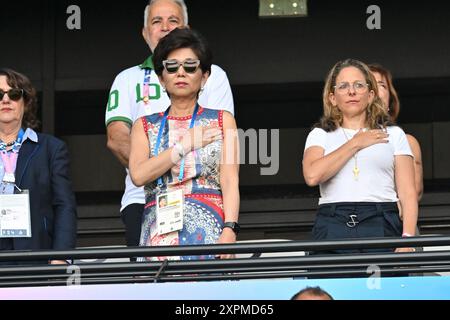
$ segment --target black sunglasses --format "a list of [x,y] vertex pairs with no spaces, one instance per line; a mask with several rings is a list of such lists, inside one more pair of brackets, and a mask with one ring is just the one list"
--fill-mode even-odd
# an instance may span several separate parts
[[10,99],[13,101],[17,101],[21,99],[23,97],[24,91],[23,89],[13,88],[12,88],[7,91],[0,89],[0,99],[1,101],[6,93]]
[[182,65],[185,72],[188,73],[195,73],[197,70],[200,64],[200,60],[196,60],[188,59],[182,62],[179,61],[174,59],[169,59],[171,60],[165,60],[163,61],[163,65],[165,69],[167,72],[172,74],[177,72],[178,71],[180,66]]

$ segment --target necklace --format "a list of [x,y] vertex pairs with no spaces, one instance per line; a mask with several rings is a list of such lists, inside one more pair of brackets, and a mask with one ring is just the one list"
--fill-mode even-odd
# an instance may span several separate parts
[[[354,163],[354,167],[352,171],[354,176],[354,180],[357,181],[358,179],[360,170],[359,170],[358,166],[357,157],[358,151],[353,155]],[[347,141],[348,143],[349,139],[344,129],[344,128],[341,127],[342,130]]]
[[6,143],[0,140],[0,145],[1,149],[5,148],[4,149],[8,148],[12,146],[14,146],[15,142],[16,142],[15,140],[10,142]]

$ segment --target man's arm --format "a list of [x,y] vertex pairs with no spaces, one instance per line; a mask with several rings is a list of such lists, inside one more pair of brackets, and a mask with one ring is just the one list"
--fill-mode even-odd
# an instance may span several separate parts
[[107,135],[107,146],[123,166],[127,168],[129,159],[130,150],[131,146],[130,145],[131,127],[133,123],[132,104],[134,100],[130,86],[130,75],[133,69],[127,69],[119,74],[115,79],[111,87],[105,114],[105,119]]
[[129,156],[130,155],[131,137],[130,135],[131,131],[129,124],[127,122],[119,121],[115,121],[108,124],[107,129],[107,146],[124,167],[128,168]]

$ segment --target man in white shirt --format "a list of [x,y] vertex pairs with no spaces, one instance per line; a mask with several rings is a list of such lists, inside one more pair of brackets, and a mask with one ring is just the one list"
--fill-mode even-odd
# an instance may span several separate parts
[[[121,203],[121,215],[126,227],[126,241],[128,246],[138,246],[141,229],[141,220],[145,202],[143,188],[138,188],[132,183],[128,169],[128,164],[130,149],[130,133],[132,124],[142,116],[164,111],[169,105],[170,101],[167,95],[163,90],[153,69],[152,56],[149,56],[142,64],[122,71],[116,78],[111,88],[105,115],[105,120],[107,131],[107,146],[126,169],[127,175],[125,181],[126,188]],[[160,39],[176,28],[188,27],[188,18],[187,9],[184,0],[150,0],[145,10],[142,34],[151,51],[155,49]],[[211,73],[199,98],[199,105],[208,108],[226,110],[234,114],[234,106],[232,94],[229,82],[225,72],[218,66],[212,64]]]

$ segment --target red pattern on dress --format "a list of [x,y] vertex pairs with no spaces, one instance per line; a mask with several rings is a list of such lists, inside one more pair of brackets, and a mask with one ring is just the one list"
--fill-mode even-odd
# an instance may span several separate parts
[[148,122],[147,122],[145,117],[141,117],[141,121],[142,121],[145,133],[148,134]]

